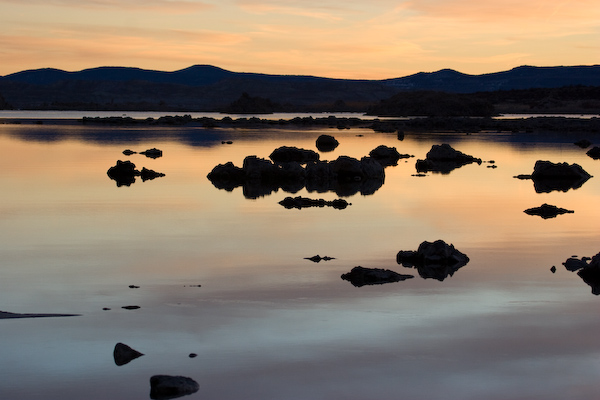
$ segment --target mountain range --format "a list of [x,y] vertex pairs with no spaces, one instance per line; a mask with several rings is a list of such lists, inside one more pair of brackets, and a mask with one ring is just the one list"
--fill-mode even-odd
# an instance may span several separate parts
[[49,68],[23,71],[0,77],[0,108],[35,109],[138,110],[209,111],[222,111],[242,97],[267,100],[279,111],[361,111],[378,102],[403,92],[413,92],[422,90],[464,94],[480,92],[507,91],[574,86],[600,86],[600,65],[544,67],[524,66],[501,72],[478,75],[470,75],[447,69],[434,72],[423,72],[399,78],[376,80],[355,80],[293,75],[276,75],[234,72],[207,65],[197,65],[181,70],[170,72],[124,67],[101,67],[72,72]]

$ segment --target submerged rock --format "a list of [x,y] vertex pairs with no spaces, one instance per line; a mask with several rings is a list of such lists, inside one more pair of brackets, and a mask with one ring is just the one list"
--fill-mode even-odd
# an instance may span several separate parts
[[194,380],[188,377],[164,375],[155,375],[150,378],[151,393],[150,391],[150,398],[157,400],[166,400],[193,394],[199,390],[199,384]]
[[529,215],[534,215],[541,216],[543,219],[554,218],[558,215],[569,213],[574,213],[574,210],[569,210],[545,203],[539,207],[536,207],[525,210],[524,212]]
[[130,362],[135,359],[140,357],[145,354],[141,353],[127,345],[122,343],[116,343],[113,353],[113,357],[116,365],[118,366],[122,366]]
[[162,151],[156,148],[152,148],[139,153],[145,155],[146,157],[155,159],[161,157],[162,157],[163,154]]
[[366,285],[378,285],[382,284],[402,281],[408,279],[413,278],[413,275],[404,275],[390,270],[375,268],[367,268],[359,266],[353,268],[350,272],[341,275],[341,279],[349,281],[353,286],[360,287]]
[[278,203],[288,209],[295,208],[299,209],[313,207],[331,207],[337,209],[343,209],[352,204],[342,199],[336,199],[331,201],[327,201],[323,199],[314,199],[306,198],[298,196],[294,198],[288,197]]
[[463,253],[455,249],[452,244],[448,245],[442,240],[438,240],[434,242],[429,242],[425,241],[421,243],[417,251],[400,251],[397,255],[397,262],[405,267],[416,268],[420,276],[425,279],[431,278],[442,281],[453,274],[469,262],[469,258]]
[[428,171],[444,173],[448,173],[455,169],[468,164],[474,163],[481,164],[482,160],[454,149],[448,144],[443,144],[439,145],[433,145],[430,151],[426,154],[426,158],[423,160],[419,159],[416,163],[417,172],[428,172]]
[[335,259],[335,258],[330,257],[326,256],[322,257],[318,255],[316,255],[312,257],[304,258],[304,259],[312,261],[316,263],[318,263],[321,261],[327,261]]

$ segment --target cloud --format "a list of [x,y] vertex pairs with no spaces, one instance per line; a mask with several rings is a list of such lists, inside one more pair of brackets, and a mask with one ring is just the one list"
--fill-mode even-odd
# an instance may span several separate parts
[[19,6],[46,6],[63,7],[73,9],[90,9],[113,10],[142,11],[178,14],[201,11],[213,8],[214,6],[210,4],[193,0],[125,0],[121,1],[113,0],[28,0],[27,4],[19,0],[0,0],[0,4],[5,3],[19,4]]

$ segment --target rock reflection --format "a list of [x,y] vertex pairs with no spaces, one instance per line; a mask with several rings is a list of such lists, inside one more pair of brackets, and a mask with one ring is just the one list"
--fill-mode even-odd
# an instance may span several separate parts
[[416,268],[420,276],[425,279],[432,278],[441,281],[452,275],[469,262],[469,258],[463,253],[455,249],[452,244],[448,245],[442,240],[438,240],[432,243],[425,241],[421,243],[417,251],[400,251],[397,255],[397,262],[405,267],[412,268]]
[[181,397],[195,393],[199,390],[199,383],[188,377],[164,375],[155,375],[150,378],[151,391],[150,394],[150,398],[156,400],[167,400]]
[[533,173],[530,175],[519,175],[514,177],[518,179],[529,179],[533,180],[534,188],[537,193],[549,193],[553,191],[559,191],[566,192],[571,189],[577,189],[593,176],[588,173],[578,164],[558,163],[554,163],[549,161],[539,160],[535,164]]

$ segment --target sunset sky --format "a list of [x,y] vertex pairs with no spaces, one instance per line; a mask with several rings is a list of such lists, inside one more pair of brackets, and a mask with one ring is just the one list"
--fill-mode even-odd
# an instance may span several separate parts
[[24,70],[49,67],[72,71],[101,66],[123,66],[172,71],[198,64],[209,64],[233,71],[325,76],[338,78],[383,79],[448,68],[471,74],[498,72],[522,65],[548,66],[600,64],[600,2],[596,0],[557,1],[539,0],[317,0],[0,0],[0,76]]

